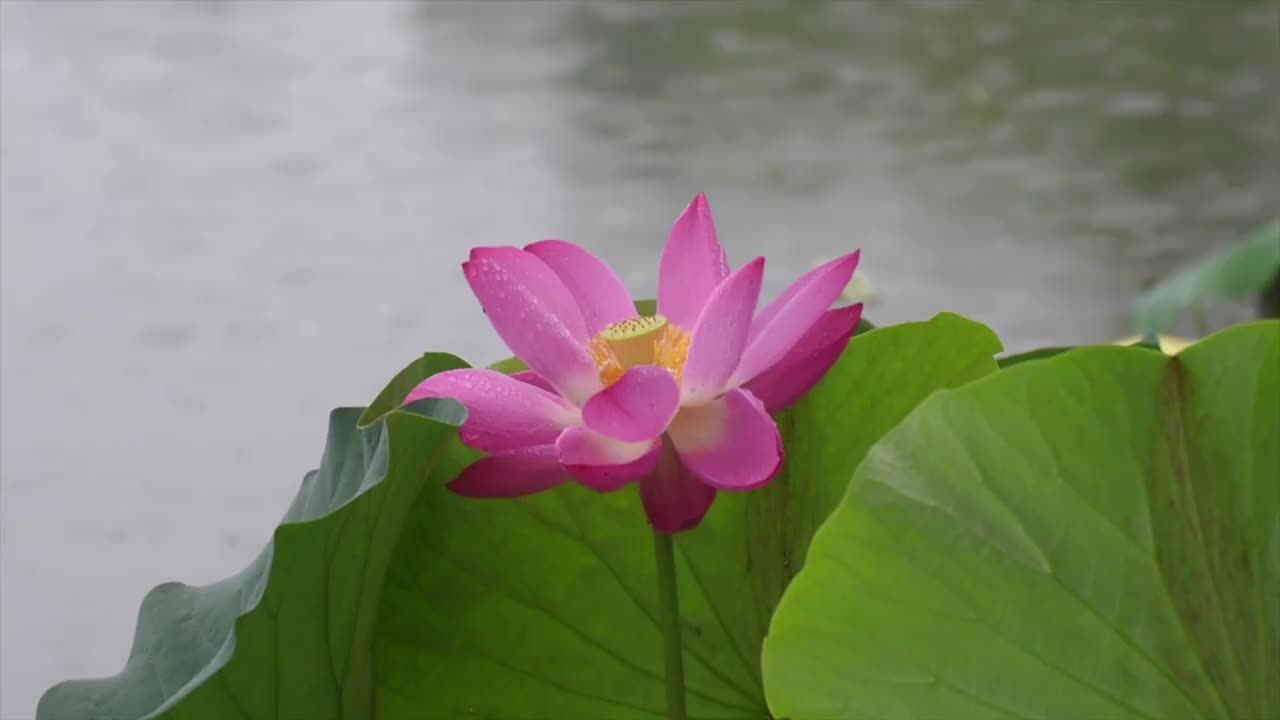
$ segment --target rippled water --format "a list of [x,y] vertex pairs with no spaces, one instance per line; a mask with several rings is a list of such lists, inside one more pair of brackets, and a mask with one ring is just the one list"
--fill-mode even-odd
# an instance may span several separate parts
[[868,312],[878,323],[923,318],[947,308],[992,324],[1012,347],[1104,340],[1127,333],[1126,305],[1151,275],[1231,239],[1275,211],[1278,111],[1277,12],[1265,3],[833,2],[785,6],[741,3],[459,3],[0,2],[0,382],[0,560],[0,717],[30,717],[39,691],[64,676],[115,672],[126,656],[138,602],[160,580],[206,582],[240,568],[258,549],[320,450],[329,407],[366,402],[392,373],[423,349],[450,349],[478,362],[503,354],[462,282],[458,266],[469,246],[562,237],[589,245],[612,262],[638,296],[652,294],[654,261],[672,219],[697,190],[708,190],[732,260],[768,254],[767,294],[820,258],[857,246],[883,301]]

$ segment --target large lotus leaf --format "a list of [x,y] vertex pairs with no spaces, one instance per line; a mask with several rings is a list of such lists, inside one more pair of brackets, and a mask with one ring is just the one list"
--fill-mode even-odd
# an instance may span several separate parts
[[[479,500],[456,497],[434,480],[421,492],[394,558],[383,597],[375,643],[376,703],[381,720],[456,718],[592,720],[663,717],[662,655],[651,534],[634,490],[601,495],[574,485],[516,500]],[[784,473],[765,490],[744,494],[722,493],[701,526],[676,538],[690,717],[758,719],[766,717],[759,663],[761,643],[775,604],[792,575],[802,566],[810,536],[841,497],[857,463],[873,443],[935,389],[959,385],[993,371],[999,343],[989,329],[953,315],[941,315],[930,321],[878,329],[855,338],[832,372],[803,400],[779,418],[788,452]]]
[[[319,469],[308,474],[271,542],[249,566],[236,575],[203,588],[168,582],[149,592],[142,604],[132,650],[123,671],[111,678],[67,681],[47,691],[37,707],[39,720],[170,718],[174,720],[371,718],[371,637],[388,563],[414,499],[425,482],[444,482],[431,474],[457,470],[439,462],[463,414],[461,406],[449,400],[415,403],[419,415],[399,411],[373,421],[363,433],[356,429],[361,409],[338,409],[331,415],[327,442]],[[411,367],[424,374],[465,365],[452,355],[426,355]]]
[[1175,320],[1179,312],[1217,301],[1245,299],[1263,291],[1269,281],[1276,283],[1280,277],[1280,222],[1274,222],[1256,230],[1234,246],[1226,249],[1170,276],[1148,291],[1134,306],[1139,331],[1157,333],[1166,330]]
[[1044,718],[1247,719],[1280,718],[1280,323],[1266,322],[1231,328],[1170,357],[1142,348],[1090,347],[1014,367],[962,388],[933,395],[879,442],[859,468],[847,495],[813,540],[807,565],[790,586],[774,617],[764,654],[766,692],[775,716],[797,720],[851,718]]

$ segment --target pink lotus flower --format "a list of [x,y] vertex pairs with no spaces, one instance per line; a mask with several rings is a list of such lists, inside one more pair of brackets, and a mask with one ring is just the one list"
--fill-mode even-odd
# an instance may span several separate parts
[[490,454],[467,468],[449,487],[458,494],[475,497],[512,497],[533,493],[573,480],[600,492],[611,492],[637,480],[650,525],[667,534],[696,526],[707,512],[718,490],[743,491],[761,487],[777,474],[784,456],[780,434],[770,414],[799,398],[827,372],[845,347],[859,319],[862,305],[828,310],[850,280],[859,258],[856,252],[830,262],[800,277],[757,315],[764,260],[757,257],[731,274],[704,196],[700,193],[675,223],[659,262],[657,315],[640,317],[620,280],[601,260],[568,241],[547,240],[524,247],[475,247],[462,269],[500,338],[531,370],[510,376],[488,369],[461,369],[433,375],[413,390],[405,403],[426,397],[455,397],[469,412],[459,432],[462,443]]

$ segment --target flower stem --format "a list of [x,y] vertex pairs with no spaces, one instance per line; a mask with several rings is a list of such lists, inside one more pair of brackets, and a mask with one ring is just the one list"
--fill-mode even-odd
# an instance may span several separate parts
[[657,564],[660,621],[663,633],[666,695],[669,720],[686,720],[686,705],[678,594],[675,571],[674,548],[672,535],[654,530],[654,545]]

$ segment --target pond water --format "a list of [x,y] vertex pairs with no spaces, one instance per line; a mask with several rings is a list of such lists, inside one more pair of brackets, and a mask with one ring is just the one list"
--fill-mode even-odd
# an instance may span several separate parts
[[448,349],[481,363],[504,354],[460,277],[468,247],[560,237],[588,245],[616,266],[637,296],[653,294],[655,260],[672,219],[699,189],[708,192],[732,261],[768,255],[767,295],[818,260],[857,247],[881,301],[867,312],[878,323],[925,318],[946,308],[991,324],[1014,350],[1045,344],[1101,342],[1129,333],[1127,305],[1149,278],[1238,236],[1276,210],[1278,100],[1277,10],[1267,3],[870,2],[608,4],[604,3],[0,2],[0,384],[0,565],[0,718],[31,718],[39,692],[64,676],[114,673],[126,658],[138,604],[147,589],[170,578],[200,584],[236,571],[259,550],[306,470],[318,461],[329,407],[366,403],[392,374],[423,349]]

